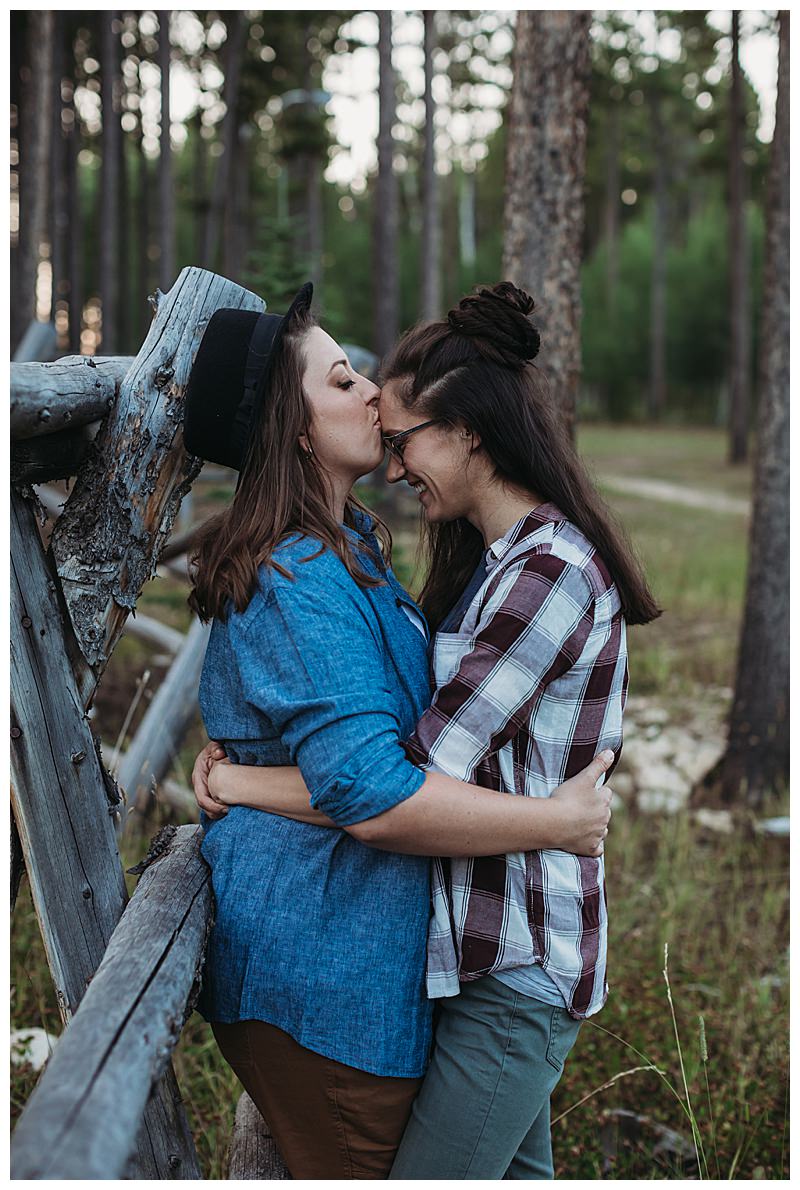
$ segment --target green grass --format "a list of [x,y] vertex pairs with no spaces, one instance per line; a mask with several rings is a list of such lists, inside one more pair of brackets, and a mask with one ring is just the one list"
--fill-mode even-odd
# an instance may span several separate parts
[[[665,943],[669,945],[669,974],[685,1071],[700,1143],[712,1178],[718,1165],[723,1177],[788,1177],[788,1124],[785,1113],[788,1076],[788,847],[741,835],[708,838],[683,816],[665,819],[632,816],[621,811],[616,817],[607,850],[610,927],[609,1000],[603,1012],[584,1025],[553,1100],[554,1119],[619,1073],[642,1064],[642,1055],[660,1069],[685,1104],[679,1054],[663,975]],[[688,1117],[665,1081],[652,1071],[642,1071],[624,1077],[571,1112],[553,1128],[557,1177],[664,1178],[682,1176],[679,1166],[653,1157],[656,1139],[646,1125],[634,1142],[623,1143],[610,1165],[603,1146],[603,1109],[625,1109],[677,1130],[691,1143],[692,1131]],[[704,1018],[708,1063],[702,1062],[699,1017]],[[614,1130],[607,1124],[606,1146]]]
[[[553,1119],[568,1111],[553,1133],[557,1177],[646,1179],[679,1176],[678,1168],[653,1156],[654,1141],[646,1128],[639,1141],[622,1143],[612,1165],[605,1165],[603,1110],[621,1107],[692,1137],[688,1117],[663,1079],[648,1070],[626,1076],[601,1093],[591,1094],[617,1074],[647,1063],[655,1064],[683,1099],[680,1066],[662,972],[664,943],[669,943],[670,978],[689,1089],[701,1140],[713,1173],[717,1160],[724,1176],[781,1178],[788,1175],[788,1136],[785,1116],[788,1069],[788,850],[783,843],[752,839],[745,835],[707,837],[683,817],[663,819],[617,813],[607,851],[610,928],[609,1000],[603,1012],[584,1025],[553,1100]],[[173,1059],[206,1178],[224,1178],[227,1149],[239,1087],[219,1056],[208,1027],[195,1013],[184,1030]],[[13,920],[11,1026],[39,1025],[56,1034],[60,1029],[57,1007],[26,885]],[[36,1078],[24,1069],[12,1078],[12,1118],[16,1118]],[[709,1112],[700,1047],[698,1017],[704,1016],[708,1052]]]
[[727,441],[725,433],[716,429],[691,429],[647,426],[588,424],[579,428],[577,438],[578,448],[596,476],[602,477],[603,473],[668,481],[699,490],[710,490],[746,499],[751,491],[751,472],[747,465],[730,466],[726,459]]
[[[679,1131],[692,1144],[692,1128],[680,1099],[686,1099],[664,975],[664,944],[669,944],[669,974],[684,1067],[700,1145],[711,1176],[750,1178],[788,1177],[787,1091],[788,1065],[788,857],[786,845],[741,833],[709,837],[682,817],[637,816],[629,810],[616,814],[607,853],[610,924],[610,999],[602,1013],[584,1026],[553,1101],[553,1117],[569,1112],[553,1129],[557,1177],[659,1179],[681,1175],[675,1163],[654,1153],[656,1141],[646,1125],[639,1135],[617,1137],[602,1112],[619,1107]],[[659,698],[675,722],[717,688],[732,685],[744,588],[747,548],[745,516],[687,509],[607,491],[607,498],[629,531],[665,614],[654,624],[630,631],[631,692]],[[581,431],[579,443],[600,475],[625,474],[670,480],[686,486],[746,497],[750,480],[746,468],[730,469],[724,461],[724,436],[720,432],[590,426]],[[206,1178],[222,1178],[238,1090],[235,1078],[220,1059],[207,1025],[195,1014],[184,1029],[174,1060]],[[12,1027],[40,1025],[57,1034],[61,1026],[28,890],[24,884],[12,927]],[[150,652],[132,637],[122,639],[100,688],[95,725],[110,752],[141,674],[153,664]],[[186,627],[185,588],[169,579],[148,586],[139,607],[176,626]],[[396,571],[403,582],[414,585],[415,504],[407,502],[409,514],[394,524]],[[186,781],[203,736],[199,719],[180,752],[173,775]],[[16,1070],[12,1080],[12,1116],[18,1114],[36,1079],[30,1071]],[[701,1061],[699,1016],[704,1018],[708,1062]],[[648,1070],[624,1073],[653,1063],[664,1075]],[[125,857],[126,867],[140,857],[140,851]],[[152,671],[153,690],[162,671]],[[779,802],[770,811],[787,812]]]

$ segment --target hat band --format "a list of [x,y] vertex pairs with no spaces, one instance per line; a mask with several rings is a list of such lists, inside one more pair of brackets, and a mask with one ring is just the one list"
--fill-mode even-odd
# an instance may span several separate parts
[[243,461],[246,456],[253,428],[259,412],[264,393],[263,382],[275,338],[284,320],[281,316],[263,313],[259,315],[250,339],[243,386],[244,395],[236,410],[230,441],[231,447]]

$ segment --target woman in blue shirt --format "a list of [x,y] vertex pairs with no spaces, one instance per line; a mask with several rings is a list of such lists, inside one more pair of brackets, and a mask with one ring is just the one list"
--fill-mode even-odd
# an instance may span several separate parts
[[[201,683],[201,704],[208,735],[223,742],[234,764],[298,765],[314,805],[340,828],[332,830],[236,806],[216,821],[207,820],[203,852],[212,869],[216,908],[201,1004],[224,1053],[266,1117],[294,1177],[382,1177],[388,1171],[428,1057],[432,1017],[424,989],[425,943],[429,909],[428,853],[489,854],[547,846],[596,855],[608,820],[607,796],[593,787],[606,765],[599,761],[555,798],[538,801],[495,793],[410,764],[402,745],[430,700],[425,620],[384,562],[378,539],[381,532],[350,493],[355,479],[375,468],[382,455],[377,388],[352,370],[340,347],[310,320],[311,286],[306,286],[285,317],[221,310],[210,320],[187,389],[185,436],[189,451],[241,470],[233,505],[208,526],[198,546],[192,606],[213,625]],[[369,847],[376,821],[394,824],[380,845],[391,848],[394,828],[405,854]]]

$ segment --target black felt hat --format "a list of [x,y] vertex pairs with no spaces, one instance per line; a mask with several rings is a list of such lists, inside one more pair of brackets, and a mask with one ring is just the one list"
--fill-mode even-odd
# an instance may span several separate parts
[[301,288],[284,316],[227,308],[217,310],[212,316],[202,338],[187,384],[184,413],[184,440],[187,451],[206,460],[241,470],[262,408],[272,367],[279,353],[285,329],[295,314],[310,307],[313,294],[313,284],[307,283]]

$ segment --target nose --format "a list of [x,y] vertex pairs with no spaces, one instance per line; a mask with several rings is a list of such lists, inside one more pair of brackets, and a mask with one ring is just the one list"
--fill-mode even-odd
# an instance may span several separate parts
[[387,482],[391,483],[395,483],[402,479],[406,474],[406,467],[390,452],[388,452],[386,475]]
[[366,404],[372,405],[376,404],[381,392],[380,388],[367,378],[362,376],[361,390]]

